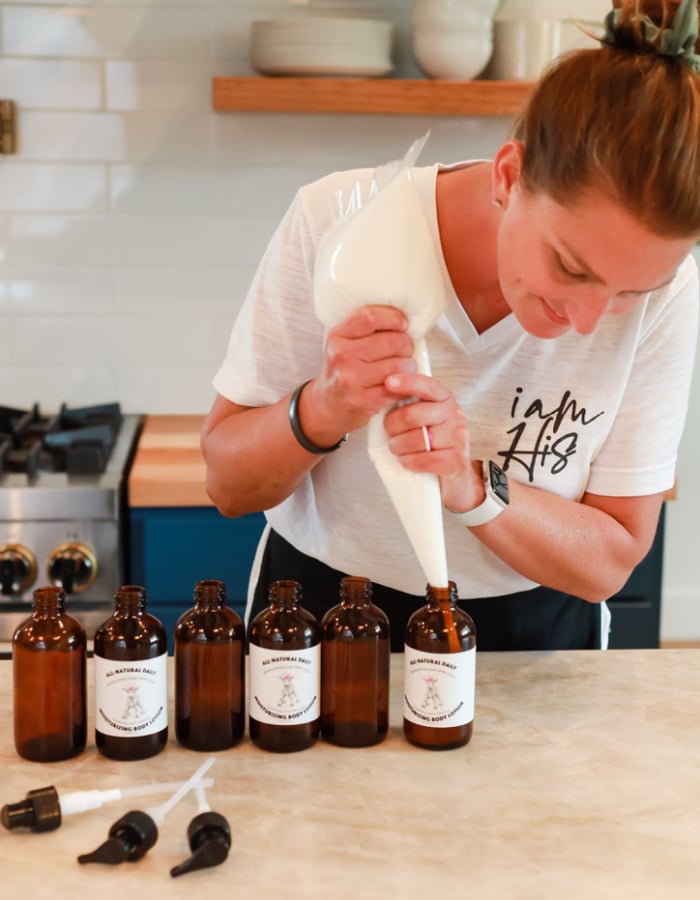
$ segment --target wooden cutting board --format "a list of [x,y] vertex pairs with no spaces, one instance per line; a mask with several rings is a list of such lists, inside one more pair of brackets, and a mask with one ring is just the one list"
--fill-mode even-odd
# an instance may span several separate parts
[[205,465],[200,448],[200,433],[204,420],[203,415],[155,415],[147,417],[131,470],[128,483],[128,500],[131,507],[213,506],[205,491]]

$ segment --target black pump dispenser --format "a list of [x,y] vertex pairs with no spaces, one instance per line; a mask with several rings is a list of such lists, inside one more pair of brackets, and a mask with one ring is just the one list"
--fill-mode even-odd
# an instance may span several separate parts
[[125,862],[134,862],[140,860],[156,842],[158,837],[157,825],[150,815],[140,810],[133,810],[126,814],[113,824],[109,831],[108,840],[91,853],[85,854],[78,857],[78,862],[82,864],[91,863],[101,863],[111,865],[116,865]]
[[187,832],[189,845],[192,853],[189,858],[170,870],[171,877],[176,877],[195,870],[217,866],[226,860],[231,844],[231,832],[229,824],[225,817],[218,813],[211,811],[199,813],[190,823]]
[[4,805],[0,811],[0,820],[5,828],[9,830],[19,827],[27,827],[36,832],[42,832],[54,830],[60,827],[62,819],[60,806],[57,792],[54,786],[47,786],[27,792],[25,799],[17,803]]

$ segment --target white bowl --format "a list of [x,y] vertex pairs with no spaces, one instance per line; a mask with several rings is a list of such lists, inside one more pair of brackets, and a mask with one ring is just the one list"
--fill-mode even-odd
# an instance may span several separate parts
[[360,46],[342,46],[338,45],[324,48],[314,44],[277,44],[255,49],[251,54],[251,64],[255,70],[264,75],[363,77],[376,77],[388,74],[393,68],[391,60],[387,56],[373,53]]
[[474,79],[486,68],[493,50],[493,40],[491,28],[474,31],[423,29],[419,28],[413,31],[413,54],[422,71],[430,78],[458,81],[466,81]]
[[484,17],[493,18],[499,8],[499,0],[414,0],[412,11],[412,21],[414,26],[438,26],[443,28],[456,27],[479,27]]
[[392,70],[391,51],[393,23],[380,20],[325,17],[300,16],[252,22],[250,37],[250,59],[252,67],[263,75],[332,75],[366,77],[385,75]]
[[390,21],[329,16],[301,16],[253,21],[251,25],[251,42],[260,43],[272,42],[277,44],[281,40],[287,43],[362,45],[385,48],[391,43],[393,25]]

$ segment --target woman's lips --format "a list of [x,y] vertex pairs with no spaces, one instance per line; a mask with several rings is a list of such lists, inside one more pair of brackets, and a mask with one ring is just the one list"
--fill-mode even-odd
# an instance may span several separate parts
[[569,326],[571,324],[569,319],[558,314],[547,302],[544,298],[539,297],[546,315],[553,323],[560,325],[565,325]]

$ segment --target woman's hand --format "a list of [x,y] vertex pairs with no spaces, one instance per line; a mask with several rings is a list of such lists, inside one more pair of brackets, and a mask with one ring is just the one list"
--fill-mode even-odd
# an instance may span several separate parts
[[395,307],[370,305],[353,312],[344,322],[329,331],[325,345],[320,375],[307,385],[302,394],[300,413],[304,432],[310,440],[322,446],[332,445],[342,435],[365,425],[372,415],[396,402],[396,397],[385,385],[387,377],[393,373],[410,373],[416,370],[413,340],[407,332],[408,323],[405,315]]
[[404,467],[412,471],[433,473],[439,477],[443,504],[454,511],[461,512],[473,509],[484,500],[484,492],[480,462],[473,460],[470,451],[469,431],[465,414],[450,391],[439,381],[427,375],[413,373],[409,374],[393,374],[386,379],[385,387],[390,393],[392,405],[403,400],[413,401],[395,407],[386,414],[384,421],[390,449],[399,459]]

